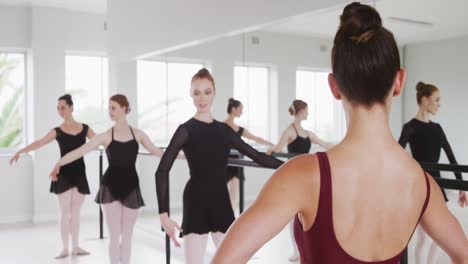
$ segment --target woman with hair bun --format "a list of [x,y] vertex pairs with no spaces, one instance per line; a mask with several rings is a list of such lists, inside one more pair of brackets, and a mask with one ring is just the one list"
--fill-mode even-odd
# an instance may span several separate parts
[[[164,230],[173,241],[176,246],[180,246],[176,236],[176,230],[180,231],[184,241],[185,264],[197,264],[204,263],[204,259],[208,237],[210,233],[216,247],[221,243],[227,230],[235,219],[226,183],[226,171],[230,149],[234,148],[251,158],[256,162],[266,167],[273,168],[279,167],[283,162],[265,154],[260,153],[244,142],[228,125],[213,118],[211,109],[216,93],[214,79],[208,69],[201,69],[192,78],[190,85],[190,92],[196,112],[192,118],[178,127],[171,140],[160,162],[155,175],[160,218]],[[180,150],[183,150],[190,169],[190,178],[185,187],[183,197],[183,213],[182,228],[169,215],[169,173]]]
[[[72,249],[71,254],[77,256],[90,254],[79,246],[80,211],[84,201],[85,195],[90,194],[89,186],[87,180],[84,160],[81,158],[61,168],[58,173],[61,175],[60,180],[51,182],[50,192],[56,194],[60,211],[59,225],[62,242],[62,249],[55,259],[67,258],[70,254],[69,249],[69,240],[71,234],[71,239]],[[73,101],[71,95],[66,94],[58,98],[57,110],[63,121],[61,125],[52,129],[42,138],[35,141],[17,152],[10,160],[10,165],[18,160],[21,154],[36,150],[46,145],[55,139],[59,143],[60,152],[62,157],[75,149],[80,147],[86,143],[86,139],[94,137],[95,133],[88,125],[76,122],[73,116]]]
[[252,206],[237,219],[228,232],[212,263],[246,263],[259,248],[278,233],[294,218],[294,232],[302,264],[333,263],[368,264],[398,264],[418,223],[438,243],[456,264],[468,263],[468,241],[458,221],[447,208],[441,191],[434,179],[426,174],[419,165],[395,140],[390,129],[389,120],[393,97],[401,93],[405,78],[405,71],[401,68],[398,47],[392,33],[383,26],[379,13],[371,6],[354,2],[344,8],[332,51],[332,72],[328,78],[331,92],[337,100],[342,100],[347,119],[347,133],[340,143],[326,152],[302,155],[290,160],[274,173]]
[[[440,91],[435,85],[418,82],[416,89],[417,92],[416,99],[418,106],[418,111],[415,118],[414,118],[404,125],[400,136],[399,143],[404,149],[409,142],[413,158],[419,162],[423,162],[438,163],[442,149],[444,150],[451,164],[457,164],[454,153],[440,124],[430,121],[430,115],[436,115],[440,107]],[[437,245],[421,228],[417,228],[416,232],[415,255],[417,264],[435,264],[440,256],[441,251]],[[460,190],[458,202],[461,208],[467,205],[466,193]],[[435,178],[441,178],[440,171],[436,170],[434,171],[427,171]],[[462,175],[458,172],[454,172],[455,178],[462,181]],[[445,200],[448,201],[445,190],[441,190]]]
[[[243,104],[238,100],[231,98],[228,101],[227,112],[229,115],[224,122],[233,129],[233,130],[240,138],[244,137],[251,140],[263,145],[272,147],[274,144],[266,140],[253,134],[248,130],[243,127],[239,126],[234,122],[235,118],[240,118],[243,113]],[[227,174],[227,181],[231,203],[234,209],[237,203],[237,197],[239,190],[239,181],[245,181],[244,173],[244,169],[241,167],[236,167],[228,166],[226,174]],[[235,155],[229,155],[232,157],[238,158],[243,156]]]
[[117,94],[109,98],[109,106],[108,108],[110,119],[116,123],[112,128],[105,132],[97,135],[88,143],[62,157],[54,168],[51,174],[53,181],[60,181],[62,177],[58,172],[68,164],[82,157],[87,153],[101,145],[105,147],[109,165],[103,177],[102,183],[96,197],[96,202],[102,205],[109,233],[109,256],[111,264],[129,264],[131,257],[132,236],[135,223],[137,218],[138,210],[144,203],[140,190],[138,176],[135,165],[140,144],[153,155],[161,157],[163,153],[161,149],[155,146],[146,134],[142,131],[129,125],[126,116],[130,111],[129,103],[126,96],[121,94]]
[[294,118],[293,122],[284,130],[281,136],[279,141],[272,150],[274,152],[281,152],[286,144],[287,146],[288,153],[303,154],[309,153],[312,143],[316,143],[325,149],[328,149],[332,147],[332,145],[322,140],[312,132],[305,129],[301,126],[302,121],[307,120],[308,116],[308,104],[301,100],[295,99],[288,110],[291,116],[295,117]]
[[[308,104],[301,100],[295,99],[288,110],[290,115],[294,117],[293,123],[284,130],[278,144],[270,151],[275,152],[282,152],[283,148],[287,144],[288,153],[293,154],[305,154],[309,153],[313,142],[319,145],[326,150],[332,147],[332,145],[322,140],[312,132],[304,129],[302,126],[302,121],[307,120],[308,116]],[[289,261],[294,262],[299,260],[299,254],[297,246],[294,240],[294,222],[292,220],[289,225],[293,252],[289,258]]]

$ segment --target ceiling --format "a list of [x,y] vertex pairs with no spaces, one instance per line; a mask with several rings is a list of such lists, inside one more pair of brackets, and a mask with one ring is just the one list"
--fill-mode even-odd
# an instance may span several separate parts
[[99,13],[105,13],[107,9],[107,0],[0,0],[0,4],[10,5],[31,6],[42,6],[55,7],[86,12]]
[[[376,2],[375,5],[380,14],[383,19],[384,26],[392,31],[400,45],[411,43],[426,42],[443,39],[453,38],[468,35],[468,0],[381,0]],[[314,37],[334,38],[333,37],[338,27],[339,17],[342,11],[343,6],[331,10],[311,13],[293,17],[284,22],[270,26],[263,31],[265,31]],[[392,20],[391,17],[397,17],[399,18],[431,23],[433,25],[423,25],[416,23],[410,23]]]
[[[436,40],[445,39],[468,35],[468,0],[378,0],[370,2],[375,6],[382,16],[384,25],[394,33],[399,44],[402,45],[410,43],[427,42]],[[339,16],[342,10],[343,6],[324,11],[308,13],[287,19],[280,23],[269,26],[262,31],[281,33],[312,37],[332,38],[338,26]],[[41,6],[49,6],[95,13],[106,13],[107,7],[107,0],[0,0],[0,4],[12,5]],[[391,17],[395,17],[417,21],[427,22],[432,25],[423,25],[416,23],[410,23],[392,20]]]

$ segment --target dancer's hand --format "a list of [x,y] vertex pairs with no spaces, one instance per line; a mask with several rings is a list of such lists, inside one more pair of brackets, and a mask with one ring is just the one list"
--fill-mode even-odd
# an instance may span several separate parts
[[16,163],[20,156],[20,153],[18,152],[10,159],[9,164],[12,165],[14,163]]
[[175,229],[179,230],[179,232],[183,232],[181,228],[176,222],[169,218],[169,217],[166,212],[160,216],[162,226],[166,233],[172,240],[175,246],[179,248],[181,246],[176,237],[176,231]]
[[50,175],[50,177],[52,181],[52,182],[56,182],[58,180],[58,176],[60,168],[60,165],[58,164],[56,164],[52,171]]
[[272,155],[274,149],[274,145],[273,147],[269,148],[266,152],[267,155]]
[[467,200],[466,193],[464,191],[460,191],[459,194],[459,204],[461,208],[465,208],[463,207],[468,206],[468,202]]

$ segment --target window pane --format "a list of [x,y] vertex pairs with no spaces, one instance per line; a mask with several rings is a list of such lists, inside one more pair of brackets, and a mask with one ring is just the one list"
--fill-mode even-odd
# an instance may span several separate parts
[[138,126],[147,133],[151,140],[158,144],[165,144],[168,138],[167,131],[167,70],[166,63],[153,61],[142,61],[137,61],[137,85],[138,89],[137,93],[138,111]]
[[74,106],[74,115],[77,120],[88,124],[98,133],[106,130],[111,124],[107,114],[108,96],[108,65],[107,58],[92,56],[66,56],[65,61],[66,72],[65,81],[65,91],[73,96]]
[[309,118],[303,122],[303,126],[307,129],[312,131],[324,140],[336,142],[342,139],[346,131],[345,122],[345,118],[343,108],[340,102],[334,99],[329,89],[328,82],[328,72],[317,72],[300,70],[296,72],[296,98],[307,102],[309,109]]
[[200,64],[168,63],[168,134],[171,138],[173,134],[178,126],[186,121],[193,116],[196,110],[190,96],[190,85],[192,76],[204,66]]
[[236,66],[234,69],[234,98],[241,101],[244,107],[243,111],[243,115],[239,118],[238,123],[242,126],[246,127],[256,135],[270,140],[269,111],[269,70],[265,67],[252,67]]
[[16,53],[0,53],[0,148],[12,148],[20,146],[25,143],[25,135],[24,127],[25,121],[25,102],[24,98],[25,88],[25,55]]
[[178,126],[192,117],[195,111],[190,94],[190,84],[192,76],[203,67],[203,64],[163,62],[138,60],[138,85],[139,127],[143,129],[150,137],[152,141],[159,145],[167,145],[170,139]]

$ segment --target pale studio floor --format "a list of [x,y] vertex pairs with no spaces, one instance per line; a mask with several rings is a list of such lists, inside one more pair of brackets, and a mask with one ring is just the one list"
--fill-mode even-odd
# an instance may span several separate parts
[[[57,224],[53,223],[34,224],[18,224],[0,225],[0,264],[95,264],[108,263],[107,248],[108,239],[98,240],[98,224],[97,219],[86,219],[82,221],[81,234],[81,246],[91,252],[90,256],[68,258],[64,260],[56,260],[52,258],[60,251],[60,243]],[[153,215],[140,214],[134,233],[132,264],[165,264],[164,234],[160,231],[160,225],[157,217]],[[284,229],[281,233],[261,249],[248,264],[276,264],[288,263],[287,258],[290,252],[290,243],[288,230]],[[449,206],[461,221],[465,231],[468,232],[468,209],[461,209],[452,202]],[[180,264],[184,262],[182,249],[173,248],[171,264]],[[214,246],[210,240],[206,258],[208,262],[214,253]],[[438,263],[450,263],[445,255]],[[176,215],[175,219],[180,220],[180,215]]]

